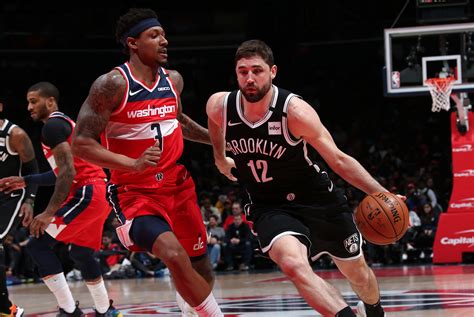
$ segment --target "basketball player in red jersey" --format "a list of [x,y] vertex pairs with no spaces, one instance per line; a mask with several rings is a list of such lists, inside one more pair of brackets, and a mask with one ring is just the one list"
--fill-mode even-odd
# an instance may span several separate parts
[[41,121],[45,124],[42,129],[42,142],[43,152],[52,169],[50,172],[8,178],[10,188],[20,188],[32,185],[55,185],[54,192],[45,210],[34,218],[30,225],[30,232],[34,237],[30,239],[27,248],[38,267],[41,278],[57,299],[59,310],[58,317],[78,317],[84,314],[74,300],[66,281],[61,263],[51,248],[59,241],[70,245],[69,254],[76,266],[80,270],[93,299],[95,308],[95,316],[120,317],[121,313],[113,307],[106,290],[99,266],[93,255],[94,251],[100,249],[103,227],[110,210],[106,198],[106,175],[101,168],[72,155],[70,145],[75,124],[72,120],[58,110],[59,90],[50,82],[39,82],[29,88],[27,93],[28,109],[34,121]]
[[[149,9],[132,9],[118,20],[116,32],[117,40],[123,44],[129,57],[128,61],[100,77],[94,82],[79,114],[76,137],[73,143],[73,152],[84,159],[111,170],[111,178],[108,190],[110,201],[122,225],[117,230],[118,235],[125,247],[134,250],[145,250],[151,252],[163,261],[170,271],[179,294],[201,316],[223,316],[212,294],[213,274],[206,252],[206,233],[197,201],[193,180],[185,168],[177,163],[183,151],[183,133],[185,138],[210,144],[207,131],[182,113],[180,95],[183,88],[183,79],[177,71],[167,70],[163,66],[167,61],[167,41],[164,30],[158,20],[155,12]],[[97,141],[102,136],[102,145]]]

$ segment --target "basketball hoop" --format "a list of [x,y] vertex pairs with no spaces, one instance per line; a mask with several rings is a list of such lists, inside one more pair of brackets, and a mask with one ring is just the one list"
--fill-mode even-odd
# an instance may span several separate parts
[[438,112],[442,109],[448,111],[450,108],[450,97],[453,85],[455,80],[454,77],[447,77],[445,78],[431,78],[426,80],[425,83],[428,87],[430,91],[433,100],[432,107],[432,112]]

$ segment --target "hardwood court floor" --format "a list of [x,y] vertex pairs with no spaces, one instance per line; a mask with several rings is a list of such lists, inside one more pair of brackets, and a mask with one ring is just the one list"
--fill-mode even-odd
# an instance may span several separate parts
[[[382,290],[382,302],[389,316],[413,317],[417,316],[450,317],[465,317],[474,316],[474,265],[428,266],[374,268]],[[281,317],[296,316],[314,316],[318,315],[303,301],[292,284],[279,271],[265,272],[231,273],[218,275],[214,292],[226,317],[244,316],[248,317],[261,316]],[[111,297],[124,316],[180,316],[174,301],[175,292],[170,277],[161,278],[110,280],[106,282]],[[26,316],[54,316],[56,311],[56,301],[44,284],[30,284],[9,287],[11,297],[16,303],[26,309]],[[349,285],[336,270],[316,271],[342,291],[349,304],[355,306],[357,300]],[[85,285],[81,282],[72,282],[71,290],[85,312],[91,312],[92,301]]]

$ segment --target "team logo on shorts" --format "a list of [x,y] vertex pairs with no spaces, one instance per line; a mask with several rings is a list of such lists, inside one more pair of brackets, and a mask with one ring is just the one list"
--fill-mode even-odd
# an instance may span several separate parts
[[347,251],[352,254],[358,252],[359,248],[359,237],[358,233],[354,233],[354,234],[344,240],[344,246]]

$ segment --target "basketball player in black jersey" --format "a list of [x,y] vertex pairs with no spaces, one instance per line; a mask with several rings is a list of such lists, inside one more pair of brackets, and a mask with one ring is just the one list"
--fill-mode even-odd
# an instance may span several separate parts
[[[2,116],[3,110],[3,103],[0,99],[0,180],[7,177],[32,174],[37,173],[38,167],[32,143],[25,131]],[[27,227],[31,222],[33,218],[33,205],[36,193],[37,186],[29,186],[24,189],[16,190],[11,190],[8,184],[0,183],[0,238],[3,244],[3,238],[18,225],[20,217],[22,217],[22,224]],[[4,263],[4,252],[3,245],[0,245],[0,316],[14,316],[18,317],[23,315],[23,309],[10,302],[6,283],[6,279]]]
[[[329,254],[361,300],[357,308],[359,316],[379,317],[385,315],[380,303],[380,295],[375,275],[366,263],[361,249],[362,239],[353,221],[351,211],[342,192],[336,188],[326,172],[318,165],[316,158],[321,156],[334,171],[348,182],[366,193],[386,191],[355,159],[339,150],[313,108],[299,97],[271,84],[277,73],[271,49],[263,41],[251,40],[243,43],[236,52],[235,64],[239,90],[228,92],[218,92],[210,97],[207,104],[208,127],[213,145],[215,162],[220,172],[233,181],[239,180],[249,193],[251,203],[246,209],[249,220],[253,221],[262,252],[267,253],[293,283],[309,305],[325,316],[356,316],[336,289],[313,272],[308,259],[315,260],[323,254]],[[230,157],[226,156],[226,147],[230,152]],[[238,170],[232,175],[234,166]]]

